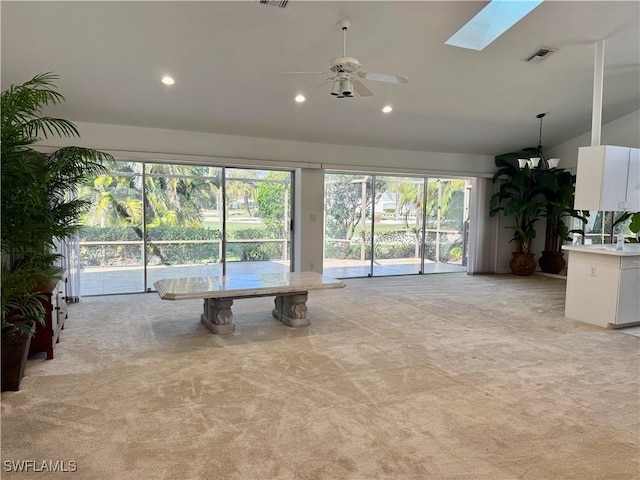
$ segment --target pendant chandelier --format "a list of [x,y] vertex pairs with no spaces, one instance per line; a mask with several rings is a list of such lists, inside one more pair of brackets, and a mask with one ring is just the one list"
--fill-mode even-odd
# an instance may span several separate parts
[[554,158],[546,159],[542,150],[542,121],[546,114],[545,113],[541,113],[536,116],[540,121],[539,132],[539,138],[536,155],[535,157],[527,158],[519,158],[518,160],[519,168],[523,169],[523,168],[527,167],[530,169],[552,169],[557,168],[560,160],[559,158]]

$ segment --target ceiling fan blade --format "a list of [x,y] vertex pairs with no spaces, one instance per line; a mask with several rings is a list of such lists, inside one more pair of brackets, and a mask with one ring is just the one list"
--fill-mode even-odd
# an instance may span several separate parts
[[362,97],[369,97],[373,95],[373,93],[357,78],[353,78],[352,82],[353,86],[354,89],[357,94]]
[[401,84],[407,84],[409,80],[407,77],[375,73],[365,72],[358,72],[358,76],[365,79],[383,82]]
[[294,71],[292,72],[283,72],[283,74],[329,74],[332,72],[324,71],[315,71],[317,72],[309,71]]
[[313,86],[304,92],[306,94],[320,86],[323,85],[332,80],[332,78],[327,78]]

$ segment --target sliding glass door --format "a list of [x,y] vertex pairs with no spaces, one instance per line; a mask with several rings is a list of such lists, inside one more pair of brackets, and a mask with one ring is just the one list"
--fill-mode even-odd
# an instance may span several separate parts
[[466,271],[466,228],[468,224],[468,209],[470,182],[464,179],[455,179],[357,174],[332,174],[325,174],[325,249],[324,272],[338,278],[462,271]]
[[97,176],[79,188],[79,197],[91,205],[87,212],[79,221],[85,226],[80,232],[76,247],[79,251],[81,294],[95,294],[139,292],[144,290],[144,234],[142,180],[143,174],[142,163],[119,161],[109,165],[109,173]]
[[290,271],[291,245],[291,172],[227,168],[225,172],[226,218],[224,233],[226,258],[225,273],[250,272],[283,272]]
[[90,211],[79,220],[84,226],[77,245],[80,255],[80,295],[93,295],[150,291],[155,281],[162,278],[220,275],[226,272],[265,272],[290,271],[291,265],[292,173],[287,171],[240,169],[216,166],[118,161],[107,166],[109,173],[92,178],[81,187],[79,195],[90,204]]
[[372,176],[357,174],[325,174],[325,251],[323,265],[323,271],[328,275],[339,278],[366,276],[371,275],[371,261],[372,257],[371,230],[372,225],[371,216],[373,200],[373,183]]
[[425,255],[425,260],[423,272],[428,273],[455,271],[461,271],[466,266],[467,238],[469,203],[470,182],[463,179],[435,179],[429,178],[427,184],[426,204]]
[[146,163],[144,181],[145,218],[146,232],[145,240],[146,262],[146,281],[147,289],[152,289],[154,282],[162,278],[172,278],[220,274],[221,248],[220,214],[222,206],[220,202],[221,167],[214,167],[153,163]]
[[376,176],[376,184],[382,192],[374,206],[373,243],[373,275],[391,275],[414,274],[421,272],[421,248],[423,241],[423,227],[424,179],[415,177]]

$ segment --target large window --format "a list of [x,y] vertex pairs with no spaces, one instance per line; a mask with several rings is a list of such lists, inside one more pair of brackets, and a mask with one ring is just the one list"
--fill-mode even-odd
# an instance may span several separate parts
[[[584,229],[585,234],[584,239],[584,244],[600,244],[615,243],[616,239],[616,235],[621,234],[628,236],[633,236],[629,228],[630,218],[622,219],[623,212],[599,211],[590,211],[587,224],[583,226],[582,222],[574,218],[574,229]],[[580,234],[574,234],[574,243],[581,243]]]
[[291,247],[291,173],[282,171],[251,170],[227,168],[225,172],[226,200],[226,222],[225,229],[226,261],[226,271],[230,272],[247,271],[247,266],[241,262],[252,262],[251,269],[255,271],[269,272],[290,271]]
[[224,274],[229,268],[236,272],[273,271],[290,271],[291,171],[237,169],[214,166],[119,161],[108,166],[110,173],[93,178],[80,189],[80,196],[91,203],[90,211],[80,220],[84,224],[79,243],[81,258],[81,295],[87,295],[151,291],[157,279]]
[[384,176],[376,176],[376,187],[380,193],[374,206],[373,239],[373,275],[386,275],[401,274],[409,272],[414,273],[421,271],[421,253],[424,232],[423,228],[424,180],[419,178]]
[[84,227],[81,231],[79,241],[81,278],[81,294],[124,293],[144,290],[144,246],[143,195],[142,191],[143,165],[137,162],[119,161],[109,166],[110,173],[96,177],[80,188],[80,197],[90,203],[90,211],[80,220]]
[[324,273],[340,278],[379,275],[391,275],[415,273],[428,273],[466,270],[466,228],[468,224],[468,207],[470,183],[464,179],[455,179],[331,173],[325,175],[325,246]]
[[146,287],[151,288],[158,279],[219,274],[222,259],[220,213],[223,206],[221,200],[221,183],[222,167],[213,167],[151,163],[146,163],[144,184],[146,239]]

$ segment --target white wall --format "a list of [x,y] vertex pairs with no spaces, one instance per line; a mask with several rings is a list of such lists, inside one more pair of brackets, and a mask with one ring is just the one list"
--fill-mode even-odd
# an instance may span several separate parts
[[[601,139],[601,145],[614,145],[640,148],[640,110],[638,110],[602,126]],[[567,169],[575,169],[577,166],[578,147],[591,146],[591,131],[560,145],[554,147],[545,152],[546,156],[550,158],[552,157],[561,159],[560,167]]]
[[294,232],[294,271],[315,271],[319,273],[323,272],[324,240],[324,171],[320,169],[296,169],[295,179]]
[[429,173],[441,175],[474,176],[490,177],[494,169],[493,157],[484,155],[456,154],[335,145],[194,132],[76,122],[81,137],[77,139],[49,139],[44,146],[62,146],[71,144],[94,148],[109,152],[138,153],[138,158],[182,159],[192,161],[263,166],[267,165],[350,170],[364,169],[382,172]]

